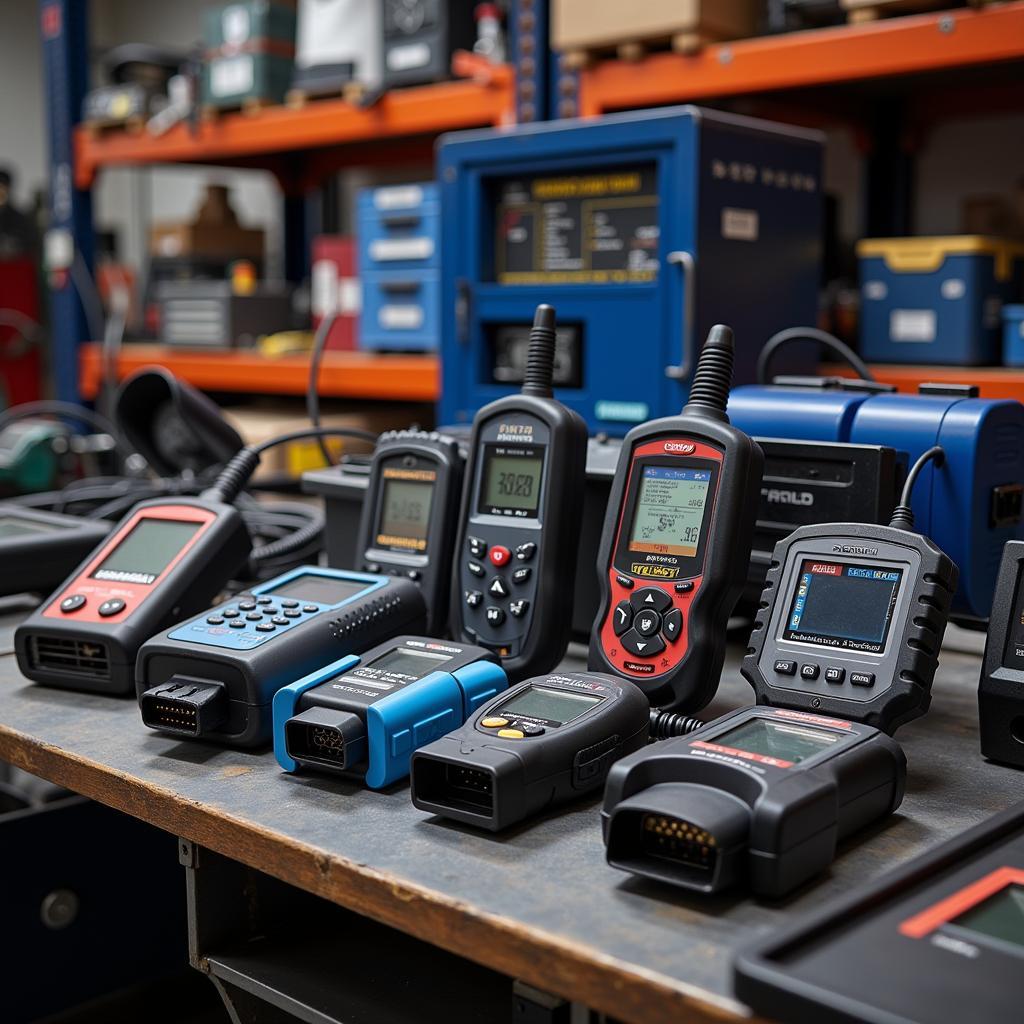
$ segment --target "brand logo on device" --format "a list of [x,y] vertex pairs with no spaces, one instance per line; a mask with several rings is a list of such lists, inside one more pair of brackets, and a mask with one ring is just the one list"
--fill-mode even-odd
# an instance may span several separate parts
[[149,585],[156,581],[157,576],[153,574],[138,572],[114,570],[99,570],[94,574],[94,578],[106,581],[132,583]]
[[663,449],[667,452],[678,452],[684,454],[693,454],[697,445],[691,442],[666,442]]
[[815,499],[812,492],[762,488],[761,493],[762,497],[770,504],[813,506]]
[[832,548],[833,553],[839,553],[865,555],[878,555],[878,548],[856,545],[834,544]]
[[630,570],[633,575],[637,576],[650,578],[671,579],[678,576],[680,570],[675,567],[642,563],[632,563]]

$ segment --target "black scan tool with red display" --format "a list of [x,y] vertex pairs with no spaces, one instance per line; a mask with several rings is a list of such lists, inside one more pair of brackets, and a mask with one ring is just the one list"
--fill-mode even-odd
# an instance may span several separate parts
[[212,500],[180,497],[173,500],[157,499],[138,503],[49,599],[15,631],[16,656],[23,675],[36,682],[69,689],[115,694],[134,693],[135,658],[142,643],[178,620],[201,611],[245,563],[252,549],[249,533],[239,511],[232,505]]
[[521,392],[501,398],[479,409],[474,419],[453,568],[450,626],[453,638],[477,644],[495,652],[512,681],[554,670],[568,645],[585,477],[588,431],[582,418],[553,397],[552,384],[555,350],[555,310],[549,305],[539,305],[530,334],[527,367]]
[[652,705],[689,712],[705,707],[716,691],[724,658],[727,620],[741,592],[748,569],[763,469],[763,453],[757,444],[729,423],[726,409],[733,368],[733,334],[727,326],[713,326],[699,358],[688,402],[680,415],[652,421],[630,431],[623,444],[611,490],[598,557],[600,603],[591,638],[589,668],[632,680],[646,693]]

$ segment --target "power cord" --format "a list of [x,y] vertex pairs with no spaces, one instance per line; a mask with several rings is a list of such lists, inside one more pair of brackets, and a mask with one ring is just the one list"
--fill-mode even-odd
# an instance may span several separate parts
[[765,344],[758,357],[756,372],[756,379],[759,384],[769,384],[768,370],[770,362],[780,348],[795,341],[815,341],[847,364],[858,376],[861,380],[871,383],[878,383],[867,365],[849,346],[833,335],[815,327],[795,327],[776,332]]

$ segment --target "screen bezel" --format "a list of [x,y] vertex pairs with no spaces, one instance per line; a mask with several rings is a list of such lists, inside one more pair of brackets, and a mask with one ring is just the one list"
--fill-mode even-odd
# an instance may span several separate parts
[[[271,597],[277,599],[293,599],[305,604],[314,604],[328,608],[333,607],[350,600],[373,586],[373,582],[354,579],[342,579],[329,575],[306,570],[300,572],[288,579],[282,581],[267,589],[260,589],[258,593],[260,597]],[[354,588],[350,594],[330,602],[301,596],[287,590],[308,580],[318,580],[328,584],[349,586]]]
[[[536,521],[541,519],[541,509],[545,493],[549,444],[535,440],[528,443],[522,443],[485,440],[481,445],[481,456],[477,477],[476,510],[479,515],[493,516],[504,521]],[[530,509],[496,506],[485,503],[486,484],[493,454],[496,449],[501,449],[506,452],[519,451],[524,453],[521,458],[536,458],[538,453],[541,463],[539,471],[539,488],[535,507]]]
[[[161,579],[193,543],[207,524],[203,520],[173,518],[155,515],[145,515],[139,517],[124,530],[102,553],[88,571],[88,579],[109,583],[129,583],[151,587],[157,580]],[[108,564],[140,531],[153,524],[191,527],[191,533],[181,542],[176,550],[157,572],[142,569],[130,569],[110,568]]]
[[[633,460],[626,496],[622,506],[614,562],[615,568],[624,575],[639,576],[631,570],[632,563],[667,566],[676,570],[675,574],[667,579],[678,580],[702,575],[711,524],[715,515],[720,474],[720,462],[700,456],[676,455],[640,456]],[[648,553],[631,553],[629,546],[637,511],[637,501],[645,470],[651,466],[678,469],[694,469],[710,471],[704,514],[701,524],[696,553],[690,557],[675,555],[656,555],[654,561],[647,561]]]
[[[569,691],[555,687],[532,684],[510,694],[502,704],[489,713],[490,716],[498,716],[510,719],[523,719],[533,722],[545,723],[549,728],[560,728],[576,722],[593,711],[609,699],[605,694]],[[571,718],[564,720],[547,719],[534,714],[519,712],[511,709],[515,702],[534,692],[549,693],[561,698],[576,699],[591,702],[590,705]]]
[[[782,605],[777,634],[779,642],[831,653],[836,656],[862,655],[882,658],[888,651],[893,631],[893,625],[908,575],[907,564],[879,560],[875,563],[851,560],[847,557],[838,558],[827,553],[797,552],[793,562],[793,571],[790,578],[787,599]],[[899,572],[900,578],[896,583],[889,605],[884,632],[877,650],[847,645],[834,645],[796,638],[790,635],[789,624],[798,594],[799,583],[806,562],[821,562],[841,565],[845,569],[849,567],[879,569]],[[831,636],[827,639],[850,642],[852,638],[848,637]]]

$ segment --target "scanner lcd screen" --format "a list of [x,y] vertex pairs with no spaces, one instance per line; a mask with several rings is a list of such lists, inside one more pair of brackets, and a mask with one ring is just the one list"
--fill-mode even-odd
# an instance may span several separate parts
[[714,744],[761,756],[776,759],[794,764],[834,746],[841,737],[837,733],[801,724],[756,717],[709,741]]
[[327,605],[335,605],[359,593],[367,588],[368,584],[364,582],[346,580],[312,574],[304,574],[264,593],[280,598],[287,598]]
[[873,565],[805,559],[798,574],[788,616],[784,623],[782,636],[784,640],[814,644],[835,649],[879,653],[884,650],[903,575],[903,568],[891,565]]

